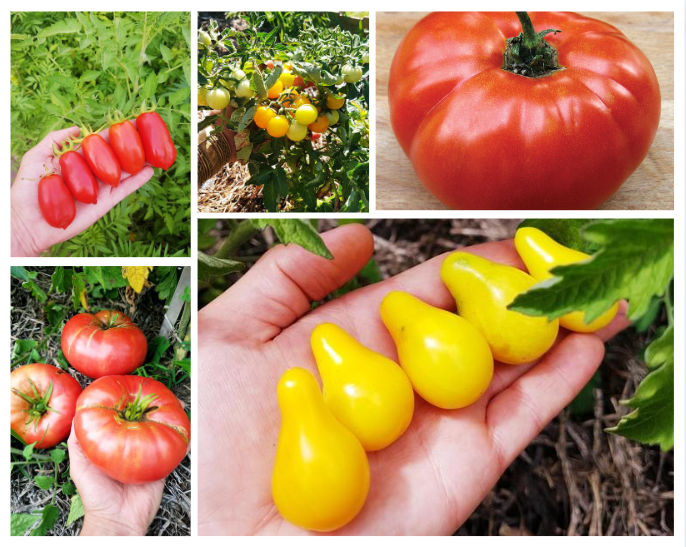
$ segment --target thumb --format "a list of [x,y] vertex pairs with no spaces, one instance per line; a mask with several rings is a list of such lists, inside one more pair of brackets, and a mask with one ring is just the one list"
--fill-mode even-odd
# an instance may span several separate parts
[[309,311],[311,303],[321,299],[350,280],[369,260],[373,252],[373,237],[367,228],[356,223],[336,228],[321,235],[334,258],[329,260],[311,253],[295,245],[280,245],[270,250],[235,284],[219,297],[199,312],[199,332],[204,336],[213,334],[225,341],[242,341],[251,340],[261,342],[271,340]]

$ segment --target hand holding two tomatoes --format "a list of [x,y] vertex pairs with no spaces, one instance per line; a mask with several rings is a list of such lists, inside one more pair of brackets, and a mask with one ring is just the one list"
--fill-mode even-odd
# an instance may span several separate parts
[[[22,159],[21,165],[11,188],[11,208],[12,256],[38,256],[51,246],[66,240],[80,233],[92,225],[123,199],[145,184],[154,174],[153,168],[147,165],[135,175],[125,177],[116,188],[100,182],[96,204],[75,202],[75,218],[66,229],[54,228],[46,223],[37,204],[38,183],[45,175],[45,166],[59,174],[59,163],[54,157],[52,147],[54,143],[60,143],[71,137],[78,137],[81,131],[77,126],[66,129],[49,133],[40,143],[26,153]],[[104,129],[100,134],[107,140],[110,132]]]
[[[279,426],[279,413],[275,392],[279,377],[288,367],[303,367],[318,375],[308,344],[314,326],[333,321],[373,350],[394,359],[396,348],[379,317],[379,303],[390,290],[405,290],[434,306],[454,311],[454,301],[440,279],[441,256],[387,280],[348,294],[311,310],[311,304],[344,284],[364,266],[373,253],[372,235],[361,225],[347,225],[322,234],[335,260],[325,260],[294,246],[273,248],[235,285],[199,312],[201,360],[204,371],[200,378],[199,400],[213,401],[212,412],[200,414],[200,533],[209,534],[235,533],[301,534],[306,532],[282,520],[271,503],[270,481]],[[557,345],[538,364],[515,367],[496,364],[494,380],[486,394],[472,406],[451,412],[440,411],[417,397],[414,418],[402,438],[369,458],[372,485],[364,508],[351,523],[337,532],[344,534],[452,534],[484,498],[510,462],[539,432],[541,425],[553,418],[586,384],[602,360],[603,342],[629,324],[623,315],[597,334],[562,334]],[[523,267],[510,240],[471,247],[469,251],[506,264]],[[421,512],[411,500],[421,500]]]

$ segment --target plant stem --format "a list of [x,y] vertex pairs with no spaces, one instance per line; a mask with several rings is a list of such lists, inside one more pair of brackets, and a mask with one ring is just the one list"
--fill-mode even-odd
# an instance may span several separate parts
[[250,239],[256,231],[252,224],[249,220],[243,220],[231,232],[218,251],[215,256],[218,258],[227,258],[235,255],[238,249],[242,244]]

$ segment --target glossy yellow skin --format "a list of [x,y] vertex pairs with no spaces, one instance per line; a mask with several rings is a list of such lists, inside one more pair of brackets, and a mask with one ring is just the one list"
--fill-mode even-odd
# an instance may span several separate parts
[[367,348],[337,325],[326,323],[317,326],[311,334],[311,346],[322,379],[324,400],[335,417],[357,437],[367,451],[380,450],[390,445],[406,431],[412,419],[414,408],[414,395],[412,384],[403,370],[393,361]]
[[370,477],[367,456],[359,440],[333,416],[325,404],[317,382],[312,374],[304,369],[295,367],[286,371],[279,381],[277,392],[281,413],[281,424],[272,479],[272,494],[275,505],[285,519],[302,528],[323,532],[335,530],[350,522],[362,508],[369,490]]
[[479,399],[489,386],[493,375],[493,358],[487,342],[477,329],[464,319],[452,313],[429,305],[405,292],[396,291],[388,294],[381,303],[380,312],[381,318],[394,340],[397,348],[399,361],[417,393],[430,404],[445,409],[454,409],[466,407]]
[[[514,240],[517,251],[532,277],[540,282],[553,277],[550,270],[558,266],[568,265],[590,259],[590,255],[569,248],[560,244],[539,229],[531,227],[525,227],[517,230]],[[612,307],[590,323],[586,323],[584,311],[572,312],[559,318],[560,325],[569,330],[582,333],[594,332],[608,325],[614,318],[618,312],[619,304],[615,303]]]
[[495,263],[484,258],[465,252],[456,252],[449,255],[444,261],[441,268],[441,277],[456,301],[458,313],[478,329],[486,339],[496,360],[508,364],[521,364],[530,362],[542,356],[554,344],[559,328],[559,320],[549,321],[544,317],[533,317],[506,309],[516,296],[526,291],[538,282],[524,271],[513,267]]

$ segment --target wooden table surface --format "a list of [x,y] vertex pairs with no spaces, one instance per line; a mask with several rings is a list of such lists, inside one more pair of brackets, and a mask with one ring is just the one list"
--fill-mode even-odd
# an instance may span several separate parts
[[[674,205],[674,18],[671,12],[636,13],[632,12],[607,13],[596,12],[583,14],[604,21],[618,28],[645,53],[655,69],[661,90],[662,102],[661,120],[652,148],[641,165],[611,199],[598,208],[608,210],[672,210]],[[376,208],[386,210],[406,209],[419,210],[448,210],[445,206],[426,190],[418,179],[411,164],[398,144],[391,128],[387,94],[388,77],[393,56],[402,38],[425,13],[412,12],[390,13],[378,12],[376,18],[376,111]]]

